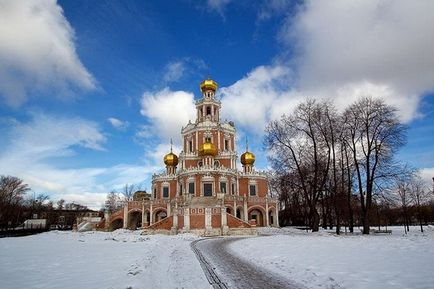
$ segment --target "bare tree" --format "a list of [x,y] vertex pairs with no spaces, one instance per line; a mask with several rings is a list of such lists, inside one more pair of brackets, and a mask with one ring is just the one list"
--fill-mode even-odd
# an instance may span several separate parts
[[60,210],[64,209],[65,201],[64,199],[61,199],[57,201],[56,206],[57,204],[57,209]]
[[415,205],[416,211],[416,215],[419,222],[421,232],[424,232],[423,228],[422,213],[422,206],[427,203],[428,203],[431,198],[432,200],[432,196],[430,190],[426,188],[422,180],[419,175],[415,175],[412,179],[410,185],[410,196],[414,205]]
[[107,194],[107,198],[105,204],[105,210],[110,214],[111,214],[119,210],[122,206],[121,198],[119,196],[115,191],[113,191]]
[[123,188],[121,192],[125,199],[125,201],[131,201],[133,198],[133,194],[134,196],[135,191],[139,190],[139,187],[133,184],[129,185],[130,184],[126,184]]
[[364,234],[369,234],[370,227],[369,217],[375,185],[382,175],[381,170],[386,168],[391,165],[393,161],[393,157],[397,151],[405,142],[405,127],[399,122],[395,108],[385,104],[382,100],[370,98],[363,98],[348,107],[344,112],[342,124],[346,135],[345,139],[350,152],[355,170],[355,174],[361,207],[361,216]]
[[272,164],[273,168],[281,170],[281,175],[291,175],[295,173],[297,177],[296,185],[303,193],[304,201],[307,207],[308,213],[309,224],[313,231],[318,231],[320,218],[317,208],[318,202],[325,189],[331,160],[331,150],[326,140],[329,136],[327,126],[327,118],[325,115],[324,104],[312,100],[308,100],[298,106],[292,114],[288,115],[283,115],[281,119],[277,121],[272,121],[267,128],[266,144],[271,154],[269,158]]
[[395,203],[401,208],[402,214],[403,223],[405,234],[409,231],[409,208],[412,204],[412,199],[410,194],[411,192],[411,185],[414,172],[409,170],[408,168],[404,168],[402,173],[397,175],[395,178],[394,184],[392,188],[392,200],[395,200]]
[[28,185],[24,183],[21,179],[11,176],[0,176],[0,226],[6,226],[10,223],[16,223],[18,218],[17,214],[19,213],[20,206],[21,206],[25,195],[30,189]]

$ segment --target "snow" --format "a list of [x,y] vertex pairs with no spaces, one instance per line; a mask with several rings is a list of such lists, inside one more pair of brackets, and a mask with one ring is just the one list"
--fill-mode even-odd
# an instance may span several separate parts
[[[142,236],[139,231],[118,230],[112,233],[102,232],[75,232],[55,231],[26,237],[6,238],[0,239],[0,288],[92,288],[134,289],[143,288],[211,288],[196,257],[190,247],[190,243],[200,238],[190,234],[183,234],[175,236],[153,235]],[[309,233],[292,228],[269,228],[259,229],[268,236],[249,237],[231,242],[228,246],[231,252],[239,258],[312,289],[323,288],[386,288],[434,288],[434,227],[425,227],[426,232],[422,234],[414,226],[406,236],[401,227],[391,227],[393,235],[383,234],[365,236],[360,234],[338,236],[328,231]],[[223,268],[219,268],[219,273],[229,275]]]
[[434,227],[425,227],[426,232],[423,234],[418,231],[418,227],[411,228],[409,234],[405,235],[402,227],[391,227],[392,235],[379,234],[366,236],[361,234],[340,236],[324,231],[316,233],[309,233],[292,228],[265,228],[260,230],[262,234],[271,235],[257,238],[249,238],[234,242],[230,246],[231,252],[244,260],[252,262],[261,267],[304,285],[309,288],[367,288],[371,289],[380,288],[434,288]]
[[118,230],[112,233],[102,232],[89,232],[81,233],[61,231],[55,231],[26,237],[6,238],[0,239],[0,288],[61,288],[65,289],[72,288],[166,288],[211,288],[194,254],[190,248],[190,243],[199,237],[188,234],[173,236],[154,235],[150,236],[142,236],[139,231]]

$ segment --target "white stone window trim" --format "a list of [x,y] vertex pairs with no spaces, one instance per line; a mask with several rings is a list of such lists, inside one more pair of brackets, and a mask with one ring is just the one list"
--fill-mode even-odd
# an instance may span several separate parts
[[[170,197],[170,184],[167,182],[163,182],[161,186],[161,198],[164,199],[169,199]],[[166,188],[168,188],[168,196],[166,197],[164,197],[164,188],[168,187]]]
[[[188,188],[186,192],[186,194],[195,196],[196,192],[196,188],[195,181],[193,180],[189,180],[187,181],[188,187]],[[190,186],[191,182],[193,185],[193,193],[190,193]]]
[[211,184],[212,188],[211,196],[207,196],[207,197],[211,197],[215,196],[215,186],[213,181],[202,181],[201,184],[201,197],[205,197],[204,194],[204,185],[207,184]]
[[[258,196],[258,186],[256,182],[249,182],[248,186],[249,184],[248,191],[249,197],[254,197]],[[251,193],[251,186],[254,186],[255,188],[255,193],[253,196]]]

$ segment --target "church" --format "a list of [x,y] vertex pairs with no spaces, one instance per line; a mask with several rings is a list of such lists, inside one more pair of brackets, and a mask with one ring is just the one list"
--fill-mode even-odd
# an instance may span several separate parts
[[279,203],[277,199],[270,197],[266,172],[256,171],[254,167],[255,155],[246,148],[240,159],[243,170],[237,170],[237,160],[236,133],[235,124],[231,121],[220,121],[221,102],[215,96],[218,86],[216,82],[208,78],[200,83],[201,99],[196,101],[196,120],[187,124],[181,130],[182,150],[177,156],[170,147],[170,152],[164,156],[165,171],[152,177],[151,197],[139,199],[135,197],[133,201],[127,202],[122,209],[106,218],[106,226],[110,228],[142,228],[145,233],[154,233],[173,234],[189,232],[204,236],[249,234],[256,234],[256,227],[269,226],[278,226]]

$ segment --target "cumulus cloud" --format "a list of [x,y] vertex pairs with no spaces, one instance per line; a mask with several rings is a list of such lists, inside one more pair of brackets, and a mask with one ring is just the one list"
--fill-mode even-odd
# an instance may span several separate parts
[[120,130],[124,130],[129,126],[129,122],[120,120],[116,118],[112,117],[111,117],[106,120],[113,126],[113,128]]
[[[96,123],[84,119],[60,117],[42,114],[33,114],[28,122],[8,122],[8,127],[5,131],[8,141],[0,151],[0,173],[21,177],[34,191],[39,192],[49,193],[54,200],[62,198],[68,201],[75,201],[94,208],[100,208],[108,191],[121,188],[125,183],[135,183],[145,180],[155,168],[146,165],[122,164],[106,167],[67,167],[68,159],[79,154],[78,147],[92,150],[98,153],[105,153],[104,146],[107,140]],[[62,166],[58,166],[58,159],[63,159]]]
[[261,134],[265,125],[272,116],[276,114],[276,110],[285,109],[290,105],[290,103],[297,100],[296,96],[292,94],[287,80],[291,78],[291,72],[287,67],[279,65],[274,65],[270,66],[261,66],[257,67],[240,80],[230,86],[221,88],[222,116],[227,119],[234,120],[236,124],[247,128],[254,132]]
[[418,116],[417,110],[422,96],[434,89],[434,49],[434,38],[428,35],[434,35],[434,19],[428,11],[434,11],[434,1],[407,1],[403,0],[391,1],[382,0],[334,1],[319,1],[307,0],[294,18],[288,18],[285,26],[280,33],[282,39],[288,46],[295,43],[297,54],[295,62],[298,78],[297,89],[301,91],[313,91],[330,97],[335,96],[352,102],[359,95],[370,95],[382,97],[388,102],[400,108],[402,119],[407,122]]
[[[418,108],[423,96],[434,89],[434,38],[428,35],[434,35],[434,19],[428,11],[434,11],[434,2],[424,1],[411,2],[402,0],[394,1],[377,0],[359,1],[318,1],[308,0],[301,5],[295,14],[289,14],[278,36],[283,45],[282,54],[277,56],[273,64],[268,66],[258,66],[232,85],[221,89],[224,116],[233,119],[254,133],[261,132],[268,121],[290,111],[304,98],[333,99],[338,109],[342,109],[360,97],[370,96],[383,98],[387,103],[398,108],[402,120],[408,122],[415,118],[419,117]],[[266,19],[277,13],[281,15],[285,7],[289,7],[288,2],[276,0],[262,6],[258,18]],[[295,54],[287,55],[287,49],[291,49]]]
[[141,99],[141,114],[149,119],[150,125],[145,127],[142,137],[153,135],[158,137],[163,141],[172,138],[176,141],[179,137],[181,127],[186,125],[189,121],[195,119],[195,112],[194,95],[191,93],[183,91],[172,91],[168,88],[163,88],[165,89],[155,92],[145,92]]
[[19,1],[8,0],[0,2],[0,95],[8,105],[17,107],[27,100],[28,95],[37,92],[52,92],[61,97],[71,96],[76,89],[84,90],[93,89],[95,85],[95,80],[81,62],[77,54],[74,41],[74,31],[64,16],[62,8],[53,0],[34,1],[26,0]]

